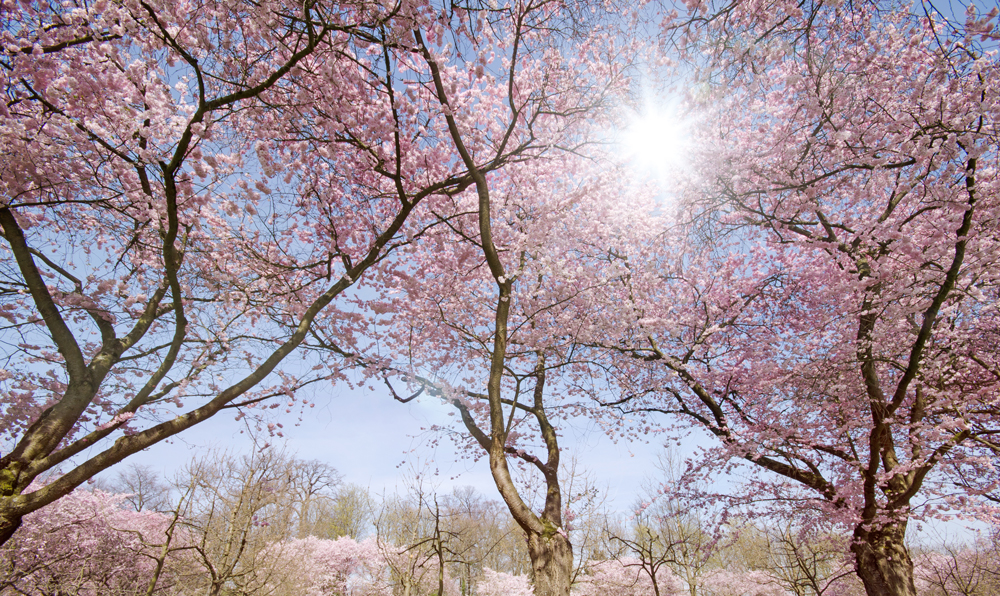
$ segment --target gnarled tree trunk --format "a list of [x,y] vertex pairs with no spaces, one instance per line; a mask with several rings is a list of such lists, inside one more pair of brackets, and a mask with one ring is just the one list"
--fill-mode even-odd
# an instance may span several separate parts
[[540,533],[529,532],[527,542],[528,550],[532,565],[532,574],[534,582],[534,592],[536,596],[569,596],[573,569],[573,558],[572,547],[568,539],[560,532],[550,525],[551,530]]
[[860,526],[854,530],[854,541],[850,549],[856,558],[856,570],[864,585],[868,596],[916,596],[913,562],[904,543],[906,526],[906,521],[892,523],[881,528],[867,530]]

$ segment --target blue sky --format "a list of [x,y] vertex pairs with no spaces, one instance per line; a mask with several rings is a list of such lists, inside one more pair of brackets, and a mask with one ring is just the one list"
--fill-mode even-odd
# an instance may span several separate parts
[[[440,493],[446,493],[456,486],[472,486],[489,498],[499,499],[485,459],[475,462],[459,458],[451,441],[445,438],[432,446],[434,435],[420,429],[452,421],[447,415],[449,409],[432,398],[400,404],[384,393],[335,388],[313,408],[307,408],[299,427],[297,412],[275,419],[284,425],[284,439],[268,439],[265,432],[259,436],[304,459],[317,459],[332,466],[344,475],[344,481],[367,487],[373,495],[405,490],[399,483],[404,474],[412,468],[438,472],[429,482]],[[657,456],[662,449],[662,439],[650,437],[649,442],[613,442],[591,423],[589,427],[577,426],[562,429],[562,444],[566,449],[564,460],[575,455],[579,464],[606,496],[609,509],[624,512],[630,508],[650,475],[654,473]],[[238,454],[254,449],[246,422],[235,422],[233,412],[226,411],[169,441],[155,445],[123,462],[150,466],[168,477],[201,451],[214,447],[228,449]],[[116,466],[102,476],[114,477],[123,466]]]

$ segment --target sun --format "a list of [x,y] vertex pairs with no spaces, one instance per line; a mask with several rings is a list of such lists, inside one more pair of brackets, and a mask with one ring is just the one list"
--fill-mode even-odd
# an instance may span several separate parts
[[689,152],[688,132],[683,120],[671,109],[648,106],[640,112],[634,112],[629,115],[625,129],[621,131],[620,142],[626,158],[641,170],[658,175],[662,175],[685,166]]

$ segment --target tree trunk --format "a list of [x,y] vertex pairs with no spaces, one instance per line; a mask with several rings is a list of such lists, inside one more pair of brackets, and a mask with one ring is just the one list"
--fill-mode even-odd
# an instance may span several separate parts
[[851,550],[856,557],[856,571],[863,583],[868,596],[916,596],[913,564],[904,542],[906,521],[891,524],[876,530],[855,529]]
[[533,533],[528,534],[528,551],[531,561],[535,596],[569,596],[572,576],[573,564],[572,546],[565,536],[552,527],[551,532],[547,531],[542,534]]
[[22,516],[12,516],[2,515],[0,518],[0,547],[11,538],[22,523]]

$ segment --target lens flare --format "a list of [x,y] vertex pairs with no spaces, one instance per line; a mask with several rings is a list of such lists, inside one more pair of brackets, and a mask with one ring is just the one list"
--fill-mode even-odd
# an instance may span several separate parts
[[648,108],[641,113],[634,114],[629,120],[627,128],[622,132],[621,143],[627,157],[640,169],[662,174],[683,167],[688,154],[687,139],[688,135],[683,122],[669,110]]

